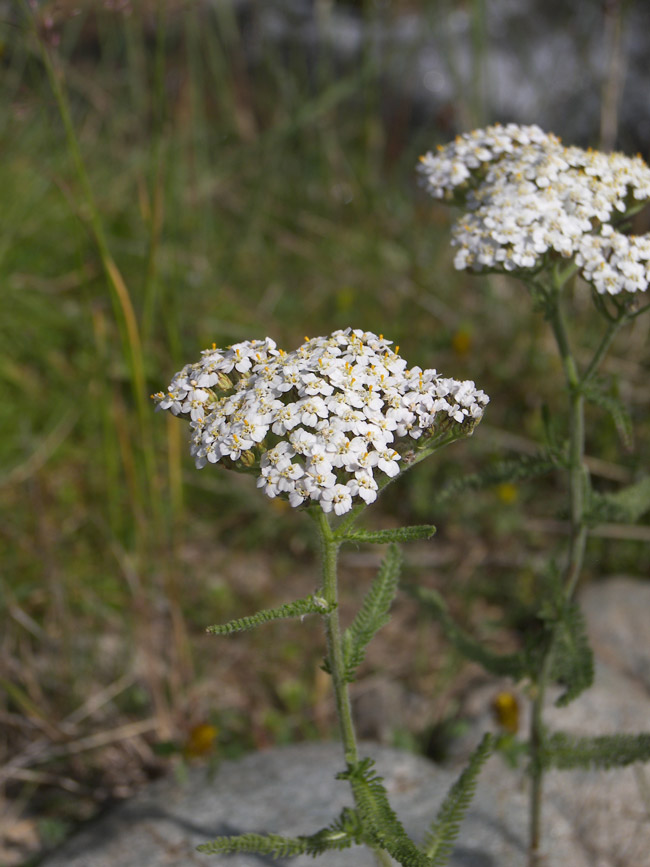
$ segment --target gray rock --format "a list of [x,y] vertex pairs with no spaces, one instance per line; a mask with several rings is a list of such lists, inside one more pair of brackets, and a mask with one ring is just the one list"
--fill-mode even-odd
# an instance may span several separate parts
[[[334,778],[344,765],[339,744],[301,744],[254,754],[239,761],[223,762],[213,780],[202,770],[193,768],[184,786],[171,779],[161,780],[83,831],[43,862],[42,867],[183,867],[189,865],[221,863],[237,867],[290,863],[298,867],[315,864],[312,858],[304,856],[280,862],[256,855],[208,856],[196,853],[195,846],[218,835],[270,831],[291,835],[311,833],[329,823],[351,799],[347,783]],[[523,778],[505,767],[499,755],[489,761],[450,864],[454,867],[521,867],[525,864],[525,830],[528,805]],[[433,765],[424,758],[387,748],[365,745],[361,752],[373,754],[385,780],[393,805],[414,839],[421,839],[457,773]],[[593,864],[563,811],[550,802],[546,817],[552,830],[550,848],[554,863],[588,867]],[[324,867],[369,867],[375,863],[370,852],[357,848],[323,856],[316,862]]]
[[587,621],[590,640],[596,655],[615,669],[640,683],[650,693],[650,582],[623,577],[617,577],[589,585],[581,594],[581,604]]
[[[216,836],[246,832],[274,832],[288,835],[309,834],[330,823],[351,800],[348,784],[334,778],[344,766],[340,744],[303,744],[252,754],[239,761],[224,761],[213,778],[203,769],[193,768],[184,785],[171,778],[159,781],[84,830],[43,861],[42,867],[176,867],[215,863],[244,867],[275,863],[304,867],[315,862],[307,856],[280,862],[254,855],[208,856],[195,852],[195,846]],[[550,772],[545,779],[544,834],[548,867],[650,867],[650,776],[643,766],[606,771]],[[647,674],[650,650],[646,625],[650,586],[618,579],[588,588],[583,595],[588,628],[596,649],[595,685],[565,709],[552,705],[558,693],[550,691],[546,719],[549,728],[590,735],[648,730],[650,721]],[[487,762],[450,863],[451,867],[525,867],[528,812],[528,782],[522,770],[511,770],[497,754]],[[394,807],[412,838],[421,840],[459,770],[439,767],[422,757],[366,743],[360,753],[375,758]],[[495,694],[507,684],[497,681],[477,692],[469,740],[475,743],[490,724],[490,705]],[[322,856],[317,863],[326,867],[368,867],[375,863],[370,852],[358,848]],[[522,715],[522,735],[526,727],[525,709]]]

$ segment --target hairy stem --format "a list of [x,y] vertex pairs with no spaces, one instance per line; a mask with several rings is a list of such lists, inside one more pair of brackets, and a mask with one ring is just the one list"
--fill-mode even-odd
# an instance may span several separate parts
[[[529,281],[529,288],[550,324],[561,359],[568,397],[569,446],[567,467],[570,531],[563,577],[561,604],[566,605],[572,600],[581,574],[588,532],[585,519],[586,503],[590,487],[590,476],[585,461],[585,426],[584,421],[585,387],[595,376],[621,326],[632,319],[634,315],[627,304],[616,303],[617,313],[613,314],[607,310],[604,300],[596,296],[597,307],[608,321],[608,325],[590,361],[580,375],[571,347],[561,304],[562,290],[577,271],[577,265],[573,262],[563,268],[557,265],[552,269],[549,282]],[[531,789],[530,801],[529,850],[529,867],[541,867],[542,798],[544,769],[542,759],[544,740],[543,714],[545,695],[551,674],[553,655],[560,623],[558,619],[548,632],[532,689],[532,701],[529,736]]]
[[[584,521],[585,501],[590,483],[589,472],[584,459],[584,386],[596,373],[618,331],[630,317],[627,311],[621,310],[616,318],[609,317],[609,324],[589,364],[580,377],[571,349],[560,303],[560,293],[565,281],[563,275],[556,275],[553,286],[547,291],[547,317],[551,326],[561,358],[569,401],[569,436],[568,485],[570,520],[570,533],[563,579],[563,596],[565,604],[570,601],[574,593],[580,576],[587,539],[587,528]],[[550,633],[534,689],[529,735],[531,780],[529,867],[537,867],[540,863],[542,796],[544,770],[540,759],[543,742],[543,712],[545,695],[551,670],[552,656],[557,633],[557,625]]]
[[[564,601],[568,602],[573,596],[581,571],[587,536],[587,529],[584,522],[585,498],[589,483],[589,474],[584,461],[584,399],[581,389],[582,383],[570,345],[560,302],[561,283],[557,283],[549,293],[548,317],[561,358],[569,399],[569,436],[568,489],[570,512],[570,535],[564,572],[563,589]],[[545,694],[549,678],[553,652],[557,631],[557,626],[551,632],[542,660],[534,692],[530,726],[531,793],[530,814],[529,867],[537,867],[541,862],[540,846],[541,840],[542,797],[544,772],[540,755],[543,742],[543,713]],[[614,335],[608,331],[594,357],[587,373],[591,376],[602,359]]]
[[[332,610],[324,618],[328,651],[328,660],[335,696],[340,736],[342,741],[345,759],[349,766],[358,763],[358,752],[347,683],[345,677],[345,664],[341,629],[338,611],[337,560],[340,541],[334,537],[327,515],[320,508],[315,512],[320,534],[322,567],[322,582],[321,594]],[[373,854],[380,867],[389,867],[393,863],[387,852],[373,847]]]
[[327,515],[319,509],[317,517],[320,533],[323,583],[321,593],[331,610],[324,618],[328,651],[328,659],[335,696],[339,729],[343,745],[346,762],[350,765],[358,763],[358,755],[349,697],[345,676],[345,670],[341,629],[337,605],[338,601],[337,572],[337,558],[340,542],[334,538]]
[[602,339],[582,377],[581,382],[584,383],[588,382],[595,373],[606,354],[610,346],[621,327],[628,319],[627,315],[619,315],[619,317],[610,321],[609,326]]

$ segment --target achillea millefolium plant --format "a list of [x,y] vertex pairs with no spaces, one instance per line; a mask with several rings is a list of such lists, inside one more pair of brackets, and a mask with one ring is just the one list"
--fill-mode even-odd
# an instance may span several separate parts
[[[481,418],[489,397],[470,381],[462,382],[419,367],[410,368],[384,336],[350,328],[308,340],[291,353],[278,348],[272,339],[246,341],[221,349],[213,346],[175,375],[167,391],[152,395],[159,408],[189,419],[192,454],[199,469],[212,464],[256,475],[257,484],[268,497],[286,499],[292,507],[306,509],[315,522],[321,541],[322,583],[314,594],[210,629],[216,635],[242,631],[276,619],[316,614],[323,620],[327,641],[325,668],[332,678],[345,764],[340,776],[350,782],[354,806],[346,809],[329,826],[310,835],[288,838],[277,835],[249,834],[220,838],[198,848],[207,854],[251,851],[278,857],[365,845],[373,849],[380,864],[390,864],[389,854],[403,865],[436,865],[445,863],[474,789],[478,772],[492,749],[490,737],[484,739],[441,808],[423,845],[411,841],[389,803],[387,793],[370,760],[358,755],[348,691],[371,639],[388,620],[390,607],[397,590],[402,559],[397,543],[432,536],[436,528],[426,525],[376,531],[355,528],[356,520],[386,485],[444,445],[471,434]],[[342,544],[362,542],[389,544],[388,551],[353,623],[343,632],[338,617],[337,555]]]
[[[546,768],[615,767],[650,758],[649,736],[612,735],[595,738],[577,738],[547,731],[543,721],[544,700],[549,683],[560,683],[564,689],[555,704],[565,706],[593,683],[593,661],[580,608],[574,600],[590,528],[600,520],[637,521],[650,507],[650,477],[645,475],[628,487],[605,495],[594,490],[585,456],[585,402],[590,402],[610,413],[626,441],[631,438],[631,423],[625,407],[598,371],[618,330],[650,308],[644,297],[650,283],[650,236],[629,234],[630,219],[650,201],[650,169],[641,158],[564,146],[559,139],[535,126],[508,125],[475,130],[422,157],[419,170],[423,185],[432,196],[462,209],[452,231],[456,268],[473,273],[506,273],[520,279],[528,289],[533,303],[549,323],[562,362],[567,408],[564,442],[543,445],[538,457],[511,466],[513,479],[554,469],[565,472],[569,531],[563,565],[553,573],[537,613],[540,628],[537,640],[522,653],[500,658],[486,652],[454,625],[441,598],[431,592],[415,591],[443,625],[449,638],[463,652],[495,673],[528,682],[532,706],[528,746],[530,782],[529,864],[534,867],[542,861],[542,822],[543,779]],[[588,361],[579,364],[575,349],[581,325],[566,316],[567,298],[576,283],[575,291],[590,291],[603,323],[599,342]]]

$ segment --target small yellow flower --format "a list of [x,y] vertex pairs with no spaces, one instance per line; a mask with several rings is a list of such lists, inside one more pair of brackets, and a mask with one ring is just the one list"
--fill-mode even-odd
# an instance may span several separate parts
[[196,758],[205,756],[211,753],[214,748],[214,742],[218,732],[216,727],[206,723],[194,726],[190,731],[188,737],[183,749],[184,755],[188,758]]
[[518,491],[515,484],[507,482],[503,482],[496,487],[497,495],[500,501],[506,504],[511,504],[517,501],[518,497]]
[[492,705],[495,716],[500,726],[508,732],[514,734],[518,731],[519,725],[519,707],[517,699],[513,693],[506,691],[502,691],[495,696]]

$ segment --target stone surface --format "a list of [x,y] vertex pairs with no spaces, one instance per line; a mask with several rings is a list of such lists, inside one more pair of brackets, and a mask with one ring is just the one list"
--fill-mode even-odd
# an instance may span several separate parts
[[615,669],[641,684],[650,694],[650,581],[617,577],[589,585],[581,595],[581,604],[587,621],[590,640],[597,656]]
[[[255,855],[207,856],[193,851],[196,845],[221,834],[234,834],[246,831],[272,831],[290,835],[310,833],[329,823],[351,799],[347,783],[333,779],[343,766],[339,744],[304,744],[255,754],[236,762],[224,762],[213,780],[202,770],[194,769],[184,787],[171,779],[160,781],[77,836],[43,863],[43,867],[186,867],[193,864],[226,864],[236,867],[285,862]],[[506,769],[498,755],[489,764],[463,828],[462,837],[451,862],[454,867],[505,867],[525,864],[524,833],[527,803],[523,782]],[[433,765],[422,757],[375,746],[362,750],[375,756],[395,807],[410,834],[421,839],[456,774]],[[552,853],[555,863],[581,867],[591,865],[563,812],[551,804],[547,815],[553,827]],[[362,847],[322,856],[317,863],[323,867],[369,867],[376,862]],[[297,867],[315,864],[311,857],[302,856],[289,862]]]
[[[251,831],[292,835],[312,833],[330,823],[351,800],[347,783],[334,779],[344,765],[339,744],[304,744],[252,754],[239,761],[224,761],[213,778],[200,768],[193,768],[185,785],[172,778],[159,781],[84,830],[42,862],[42,867],[177,867],[214,863],[240,867],[277,863],[304,867],[315,862],[307,856],[280,862],[256,855],[208,856],[195,852],[195,846],[216,836]],[[650,601],[650,585],[618,579],[591,586],[582,594],[588,627],[596,653],[595,685],[565,709],[552,706],[558,692],[550,692],[546,720],[549,727],[585,735],[641,731],[650,729],[647,670],[650,653],[650,632],[646,627]],[[600,772],[550,772],[545,785],[544,828],[548,867],[650,867],[650,774],[645,766]],[[527,781],[522,771],[508,768],[499,754],[487,762],[450,863],[451,867],[526,867]],[[376,745],[364,745],[360,754],[373,756],[388,788],[392,804],[413,839],[421,840],[459,769],[441,768],[422,757]],[[496,680],[481,687],[472,698],[474,714],[463,745],[465,754],[480,738],[485,730],[494,726],[490,709],[495,694],[509,684]],[[324,867],[369,867],[375,863],[371,854],[359,848],[324,855],[316,862]],[[520,734],[525,735],[527,720],[523,702]]]

